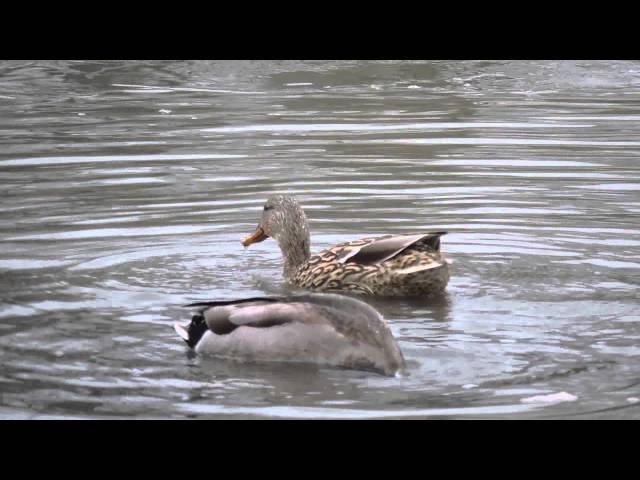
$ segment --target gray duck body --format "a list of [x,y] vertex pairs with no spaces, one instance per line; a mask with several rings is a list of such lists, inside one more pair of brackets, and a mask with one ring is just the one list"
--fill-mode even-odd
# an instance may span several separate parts
[[283,362],[306,363],[377,372],[386,375],[394,375],[405,367],[405,362],[401,351],[384,319],[374,308],[354,298],[332,294],[308,294],[299,296],[254,298],[223,302],[206,302],[187,305],[196,309],[196,313],[189,324],[175,324],[175,330],[197,353],[238,360],[257,362]]

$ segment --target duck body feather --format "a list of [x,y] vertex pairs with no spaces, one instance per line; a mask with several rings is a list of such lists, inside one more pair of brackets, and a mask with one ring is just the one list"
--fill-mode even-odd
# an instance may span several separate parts
[[401,351],[384,319],[374,308],[356,299],[332,294],[310,294],[290,297],[258,298],[225,302],[208,302],[189,305],[197,311],[189,324],[175,324],[176,331],[196,353],[231,359],[253,362],[281,362],[304,363],[372,371],[392,376],[405,366]]
[[291,281],[298,286],[314,290],[346,290],[365,294],[381,296],[427,296],[437,294],[444,290],[449,280],[448,262],[440,252],[440,237],[447,232],[436,232],[424,234],[397,236],[390,235],[379,237],[362,239],[339,244],[311,256],[307,262],[300,267]]

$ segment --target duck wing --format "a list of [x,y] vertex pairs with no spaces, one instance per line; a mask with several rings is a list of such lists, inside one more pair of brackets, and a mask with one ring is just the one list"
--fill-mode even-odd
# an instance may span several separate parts
[[227,334],[239,327],[245,325],[260,328],[265,328],[290,322],[294,318],[282,302],[283,298],[257,297],[239,300],[223,301],[199,302],[186,305],[186,307],[196,308],[197,313],[193,317],[190,325],[194,330],[209,329],[219,335]]
[[295,300],[304,304],[312,305],[319,312],[321,312],[326,321],[334,327],[338,332],[349,335],[352,330],[360,330],[365,331],[371,328],[377,329],[382,327],[386,328],[386,324],[377,310],[365,302],[349,296],[333,293],[323,293],[319,294],[310,294],[297,296]]
[[313,312],[320,317],[338,333],[345,337],[355,344],[363,344],[375,347],[384,352],[390,362],[398,368],[405,365],[404,357],[388,325],[379,312],[370,305],[358,299],[343,295],[322,293],[299,296],[295,300],[314,307]]
[[256,298],[228,301],[201,302],[188,305],[198,309],[197,314],[193,316],[189,329],[202,335],[207,328],[219,335],[229,334],[240,326],[248,326],[256,328],[267,328],[288,323],[301,323],[310,324],[327,323],[341,333],[348,333],[355,325],[360,329],[366,330],[365,326],[370,322],[382,322],[378,312],[367,304],[348,297],[332,294],[294,295],[286,298]]
[[342,263],[355,263],[363,265],[368,265],[379,264],[396,256],[413,245],[422,244],[429,246],[435,251],[439,251],[440,247],[440,237],[448,232],[434,232],[425,234],[407,235],[387,236],[374,239],[363,245],[355,245],[347,247],[342,255],[339,256],[338,261]]

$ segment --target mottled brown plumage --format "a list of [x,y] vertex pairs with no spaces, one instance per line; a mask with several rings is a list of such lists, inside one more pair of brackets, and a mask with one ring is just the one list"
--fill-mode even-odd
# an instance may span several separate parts
[[294,197],[283,195],[275,195],[266,202],[261,220],[255,232],[241,241],[245,246],[262,241],[271,236],[278,242],[284,258],[284,276],[288,281],[297,286],[314,290],[340,290],[371,295],[388,296],[427,296],[442,292],[448,283],[449,275],[448,263],[440,251],[440,237],[447,232],[439,232],[411,235],[390,235],[345,242],[324,250],[314,255],[310,255],[310,237],[306,215]]

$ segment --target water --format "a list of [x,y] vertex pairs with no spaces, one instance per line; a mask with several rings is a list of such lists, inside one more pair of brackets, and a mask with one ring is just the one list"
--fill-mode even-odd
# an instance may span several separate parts
[[[467,62],[78,62],[13,62],[0,62],[0,362],[0,418],[640,418],[640,64],[636,62],[481,61]],[[170,326],[189,316],[180,304],[203,299],[226,299],[282,292],[280,253],[272,240],[243,249],[238,241],[255,228],[263,202],[274,191],[297,194],[311,219],[312,252],[338,242],[374,235],[448,230],[442,249],[454,263],[446,298],[438,302],[372,301],[389,321],[411,368],[401,379],[327,368],[240,364],[192,356]]]

